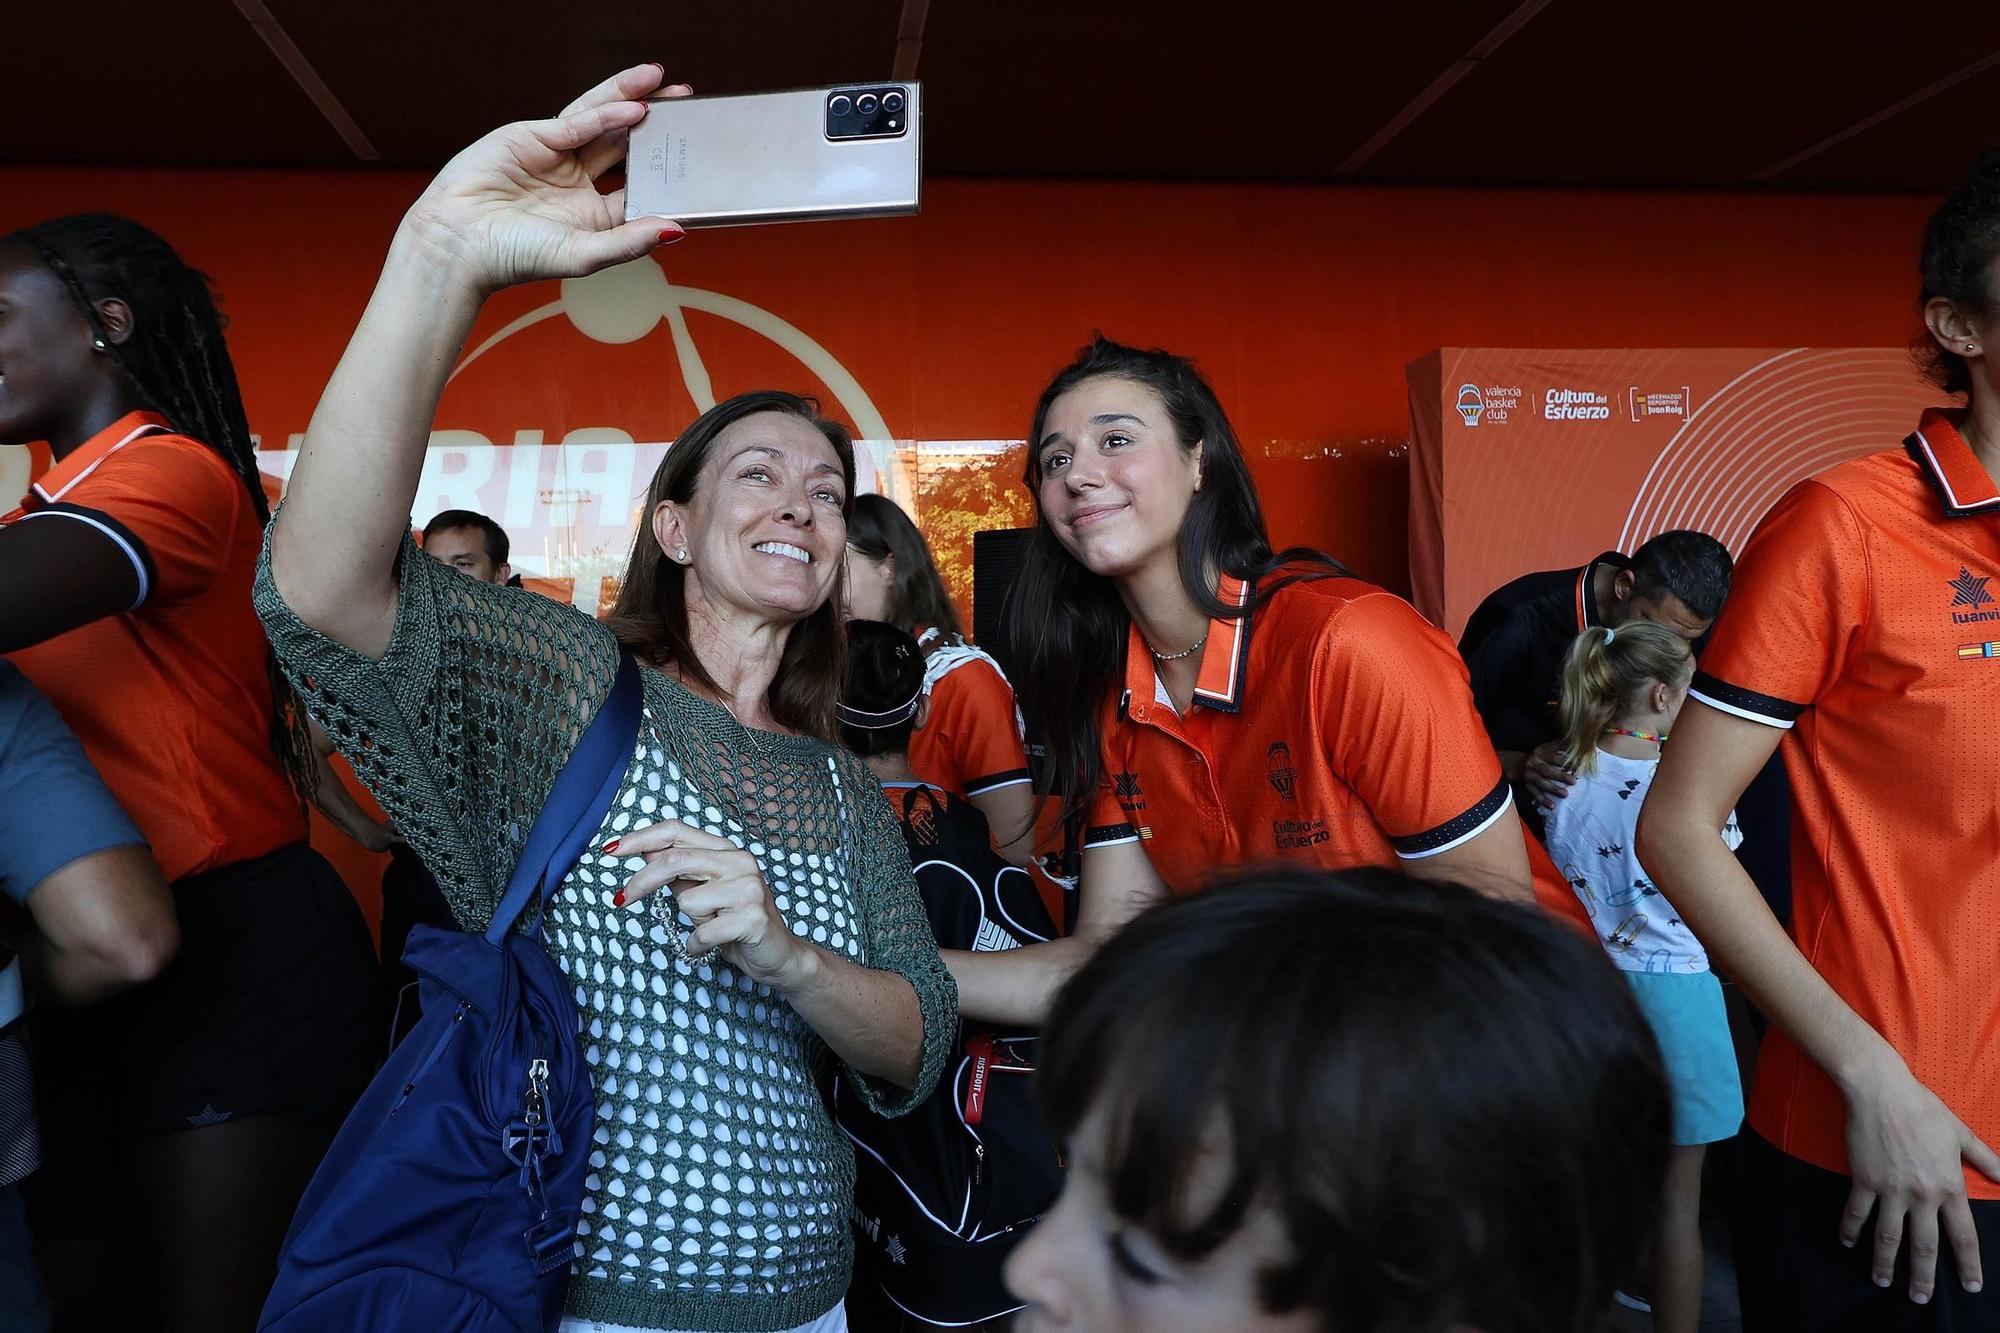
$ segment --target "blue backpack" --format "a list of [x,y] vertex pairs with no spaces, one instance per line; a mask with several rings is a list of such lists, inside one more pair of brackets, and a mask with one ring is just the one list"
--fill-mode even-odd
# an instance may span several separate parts
[[641,703],[637,668],[625,657],[615,686],[561,771],[484,936],[414,927],[403,958],[418,975],[424,1013],[352,1110],[300,1202],[284,1242],[277,1278],[257,1326],[272,1333],[533,1333],[559,1324],[574,1247],[593,1130],[594,1098],[570,982],[542,945],[540,909],[524,933],[511,928],[539,892],[544,905],[600,827],[623,778],[637,734]]

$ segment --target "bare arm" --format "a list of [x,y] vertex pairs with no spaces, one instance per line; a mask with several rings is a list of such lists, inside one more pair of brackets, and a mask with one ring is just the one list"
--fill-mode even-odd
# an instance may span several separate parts
[[142,845],[108,849],[78,858],[43,879],[29,894],[25,904],[35,928],[22,942],[21,955],[29,986],[40,994],[65,1004],[84,1004],[153,978],[172,960],[179,947],[180,935],[174,901],[148,849]]
[[1531,904],[1535,902],[1533,882],[1519,819],[1510,801],[1496,820],[1470,840],[1432,856],[1401,860],[1402,869],[1412,876],[1467,885],[1492,898]]
[[916,1087],[922,1067],[924,1048],[922,1011],[912,984],[900,974],[861,966],[809,943],[785,986],[780,988],[796,1012],[825,1040],[829,1048],[843,1061],[859,1072],[908,1088]]
[[1652,878],[1708,949],[1718,966],[1835,1081],[1848,1105],[1847,1139],[1854,1187],[1838,1229],[1843,1242],[1852,1246],[1879,1201],[1872,1274],[1880,1285],[1889,1285],[1907,1224],[1911,1245],[1911,1298],[1927,1301],[1934,1287],[1940,1221],[1957,1258],[1961,1282],[1974,1289],[1981,1280],[1979,1248],[1966,1198],[1961,1159],[2000,1180],[2000,1160],[1913,1076],[1899,1054],[1847,1004],[1799,952],[1718,834],[1738,798],[1778,745],[1781,730],[1692,703],[1681,714],[1641,815],[1636,850]]
[[139,598],[140,586],[132,560],[109,535],[89,524],[60,514],[23,519],[0,528],[0,652],[9,652],[42,642],[70,630],[132,608]]
[[403,538],[436,405],[458,352],[487,293],[513,283],[581,274],[641,255],[673,230],[656,221],[622,225],[623,195],[597,193],[594,178],[623,157],[625,131],[645,114],[637,100],[654,92],[662,79],[657,65],[630,69],[588,92],[555,120],[506,125],[455,156],[411,209],[399,227],[372,298],[311,420],[272,540],[272,577],[281,595],[303,622],[363,654],[379,657],[390,643],[397,606],[393,564]]
[[975,1020],[1033,1026],[1044,1023],[1056,992],[1107,938],[1149,906],[1166,898],[1168,891],[1138,842],[1089,849],[1083,852],[1076,931],[1069,937],[998,952],[943,951],[942,955],[959,987],[960,1013]]
[[986,817],[995,847],[1006,860],[1017,866],[1029,866],[1034,856],[1036,806],[1033,786],[1027,783],[1015,783],[970,797],[970,802]]

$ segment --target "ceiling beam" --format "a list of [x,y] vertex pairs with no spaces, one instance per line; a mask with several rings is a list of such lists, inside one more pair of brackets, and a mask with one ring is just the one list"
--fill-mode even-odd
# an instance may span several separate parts
[[1796,153],[1753,174],[1749,179],[1755,182],[1768,182],[1797,166],[1899,115],[2000,64],[2000,51],[1995,51],[1860,121]]
[[1551,0],[1525,0],[1461,58],[1449,67],[1369,139],[1349,155],[1335,170],[1335,176],[1351,176],[1484,60],[1491,55],[1549,4]]
[[914,80],[916,77],[930,0],[903,0],[891,77],[898,80]]
[[235,6],[357,158],[367,162],[379,161],[381,155],[262,0],[234,0]]

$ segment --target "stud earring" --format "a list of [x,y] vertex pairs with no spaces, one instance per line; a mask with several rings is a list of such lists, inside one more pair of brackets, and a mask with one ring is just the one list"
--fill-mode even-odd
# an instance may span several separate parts
[[1964,349],[1968,352],[1972,352],[1976,350],[1976,344],[1972,342],[1967,342]]
[[101,353],[107,351],[107,345],[104,339],[100,337],[94,337],[92,341],[92,346],[95,351]]
[[689,553],[686,547],[679,547],[674,554],[674,558],[678,563],[685,564],[689,561]]

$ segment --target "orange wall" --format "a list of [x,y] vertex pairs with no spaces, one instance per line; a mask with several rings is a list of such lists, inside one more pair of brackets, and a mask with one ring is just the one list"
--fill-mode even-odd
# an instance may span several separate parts
[[[1324,546],[1366,576],[1406,590],[1405,363],[1437,347],[1890,346],[1913,333],[1914,257],[1927,200],[1905,197],[1745,196],[936,181],[921,218],[701,233],[662,253],[669,280],[750,302],[807,332],[856,376],[895,437],[931,440],[1020,438],[1041,385],[1093,331],[1196,355],[1217,385],[1253,460],[1276,540]],[[423,181],[410,174],[0,169],[0,231],[64,212],[111,208],[160,229],[220,286],[252,426],[272,445],[301,430],[364,302],[390,232]],[[549,322],[519,336],[448,390],[437,424],[508,442],[528,427],[555,441],[572,428],[614,425],[640,439],[666,439],[695,412],[663,328],[626,347],[587,342]],[[767,383],[811,389],[794,364],[733,326],[690,316],[718,396]],[[555,296],[553,285],[496,299],[474,341]],[[324,834],[320,840],[367,902],[380,864]]]
[[[1403,365],[1439,345],[1511,347],[1890,345],[1912,334],[1916,236],[1931,201],[1913,197],[1748,196],[936,181],[920,218],[699,234],[663,253],[671,280],[747,299],[805,329],[853,370],[899,437],[1019,438],[1040,385],[1093,330],[1196,354],[1218,385],[1256,464],[1277,539],[1322,543],[1372,578],[1405,585],[1405,462],[1390,451],[1407,437]],[[111,207],[160,229],[220,284],[253,426],[271,442],[300,430],[362,304],[389,232],[422,181],[412,174],[0,169],[0,230],[64,211]],[[656,360],[588,389],[571,372],[525,386],[517,369],[476,392],[449,395],[439,425],[478,428],[502,443],[518,428],[602,423],[610,400],[627,428],[671,432],[693,408]],[[506,297],[486,325],[548,296]],[[744,386],[714,364],[719,393]]]

